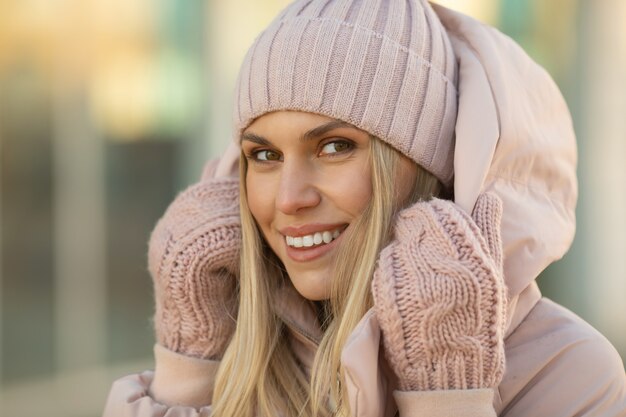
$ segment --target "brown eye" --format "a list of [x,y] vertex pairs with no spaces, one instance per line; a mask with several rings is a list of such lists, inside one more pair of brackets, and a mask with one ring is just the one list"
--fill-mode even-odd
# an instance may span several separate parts
[[280,156],[277,152],[270,150],[260,150],[255,153],[255,158],[260,161],[278,161],[280,160]]
[[328,154],[333,154],[343,152],[348,150],[352,148],[352,144],[347,141],[334,141],[328,143],[323,146],[321,153],[325,155]]

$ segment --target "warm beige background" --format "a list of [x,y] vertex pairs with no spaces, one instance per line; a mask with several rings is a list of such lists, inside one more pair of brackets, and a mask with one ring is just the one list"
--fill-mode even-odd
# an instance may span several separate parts
[[[151,283],[145,267],[146,240],[154,223],[178,191],[198,177],[203,161],[220,153],[229,139],[233,84],[244,53],[256,35],[287,2],[283,0],[176,1],[172,0],[0,0],[0,416],[98,416],[111,382],[117,376],[151,367]],[[556,78],[572,110],[580,148],[580,196],[578,236],[566,259],[550,268],[539,280],[545,294],[569,307],[600,329],[626,355],[626,129],[626,2],[619,0],[592,1],[558,0],[448,0],[439,2],[484,20],[513,37]]]

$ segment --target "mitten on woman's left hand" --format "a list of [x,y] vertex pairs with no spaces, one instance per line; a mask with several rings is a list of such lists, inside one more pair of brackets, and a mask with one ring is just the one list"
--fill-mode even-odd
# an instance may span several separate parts
[[506,322],[506,292],[503,280],[500,229],[502,206],[500,199],[492,194],[481,194],[471,217],[451,201],[435,199],[427,202],[419,202],[399,213],[394,232],[394,240],[381,252],[372,285],[376,311],[382,332],[386,357],[398,378],[400,390],[407,391],[490,388],[496,387],[502,379],[505,359],[503,338]]

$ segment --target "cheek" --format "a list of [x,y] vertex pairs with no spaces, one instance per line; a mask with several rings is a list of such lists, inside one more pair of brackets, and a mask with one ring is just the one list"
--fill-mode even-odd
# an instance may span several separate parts
[[327,187],[328,193],[336,204],[351,215],[356,216],[363,212],[372,197],[371,172],[368,164],[364,163],[356,167],[352,167],[349,171],[347,170],[333,174],[328,180],[329,187]]
[[345,198],[346,203],[350,206],[354,214],[361,214],[367,206],[372,196],[372,190],[371,183],[368,178],[368,181],[356,181],[352,182],[346,191]]
[[271,220],[271,213],[273,213],[273,198],[270,191],[271,188],[266,183],[264,184],[257,175],[249,173],[246,176],[246,193],[249,209],[252,215],[263,231],[264,231]]

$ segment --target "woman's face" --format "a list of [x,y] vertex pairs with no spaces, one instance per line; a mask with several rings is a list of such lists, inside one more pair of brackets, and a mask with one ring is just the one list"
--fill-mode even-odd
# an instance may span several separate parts
[[369,202],[372,192],[369,156],[370,136],[365,132],[347,123],[316,114],[291,111],[277,111],[260,116],[243,132],[241,146],[248,163],[246,178],[247,196],[249,208],[269,246],[282,262],[294,286],[303,297],[313,300],[328,299],[334,255],[342,241],[342,237]]

